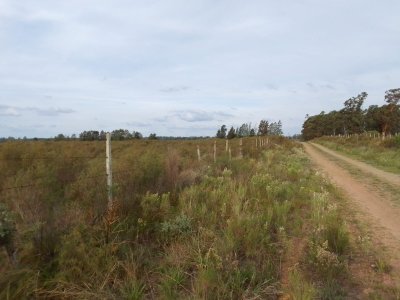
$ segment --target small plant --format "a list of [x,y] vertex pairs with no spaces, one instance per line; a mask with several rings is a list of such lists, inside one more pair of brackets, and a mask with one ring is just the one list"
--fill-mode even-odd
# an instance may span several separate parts
[[319,292],[319,299],[324,300],[328,300],[333,299],[337,300],[346,299],[346,295],[343,290],[343,289],[339,283],[335,280],[328,280],[321,288]]
[[124,299],[131,300],[139,300],[144,298],[145,294],[145,285],[142,284],[138,282],[135,281],[130,283],[123,289],[123,293]]
[[191,219],[187,216],[182,214],[182,215],[177,216],[175,219],[161,223],[161,232],[169,237],[175,237],[188,234],[192,232],[192,228]]
[[307,282],[303,277],[299,270],[295,269],[289,274],[288,294],[290,295],[291,299],[306,300],[310,300],[315,299],[316,295],[316,291],[313,285]]
[[3,203],[0,203],[0,246],[7,246],[12,240],[15,230],[14,217],[13,215],[7,208]]
[[185,276],[184,272],[180,269],[176,268],[171,268],[166,271],[166,272],[162,274],[163,276],[162,280],[159,286],[161,295],[163,299],[175,299],[179,298],[178,296],[178,292],[183,286],[185,280]]
[[392,267],[391,266],[384,258],[380,257],[379,256],[376,260],[375,267],[376,265],[376,270],[381,273],[388,273],[390,272]]

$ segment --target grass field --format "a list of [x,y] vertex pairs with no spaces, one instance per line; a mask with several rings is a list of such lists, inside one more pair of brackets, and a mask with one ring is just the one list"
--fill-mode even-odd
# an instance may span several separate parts
[[[107,195],[105,171],[105,142],[9,142],[0,144],[0,205],[0,242],[3,249],[0,253],[0,299],[41,298],[94,299],[274,299],[287,296],[293,299],[341,299],[369,287],[371,295],[384,298],[392,292],[383,285],[372,285],[350,271],[370,264],[366,252],[361,251],[357,241],[359,233],[350,228],[344,218],[344,202],[332,186],[311,167],[299,144],[280,137],[270,138],[268,145],[261,149],[255,147],[255,138],[243,139],[243,158],[239,158],[239,139],[231,140],[232,160],[225,150],[225,141],[217,140],[217,162],[213,161],[213,140],[189,141],[137,141],[113,142],[114,209],[107,212]],[[379,281],[381,275],[366,268],[365,273]],[[197,144],[201,151],[201,161],[197,160]]]

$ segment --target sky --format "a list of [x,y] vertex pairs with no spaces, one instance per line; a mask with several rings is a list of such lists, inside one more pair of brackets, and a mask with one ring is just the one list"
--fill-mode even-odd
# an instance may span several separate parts
[[289,135],[300,133],[305,116],[342,108],[344,101],[364,91],[369,94],[364,107],[373,104],[383,105],[385,90],[400,87],[400,0],[337,0],[333,1],[305,0],[251,0],[247,1],[225,0],[164,0],[160,1],[110,0],[0,0],[0,136],[52,137],[59,133],[78,134],[85,130],[111,130],[121,128],[138,131],[146,135],[153,132],[161,136],[213,136],[222,124],[237,126],[251,122],[255,127],[260,120],[282,121],[284,134]]

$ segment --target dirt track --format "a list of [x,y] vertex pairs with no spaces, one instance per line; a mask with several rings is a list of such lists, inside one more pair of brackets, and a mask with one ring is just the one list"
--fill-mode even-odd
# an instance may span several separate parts
[[391,201],[380,194],[379,191],[375,191],[356,179],[347,171],[329,159],[329,155],[343,160],[362,171],[367,177],[370,173],[394,185],[400,184],[400,180],[396,182],[396,175],[379,170],[369,165],[348,158],[338,154],[319,145],[303,143],[304,148],[314,164],[324,172],[331,180],[335,184],[344,191],[348,198],[356,204],[360,211],[364,213],[373,224],[379,228],[376,234],[384,245],[387,246],[393,257],[391,263],[397,274],[400,274],[400,258],[398,255],[400,252],[400,209],[395,207]]
[[340,154],[320,145],[312,143],[313,146],[316,147],[322,151],[334,157],[342,160],[356,167],[362,171],[362,172],[371,174],[375,176],[396,186],[400,186],[400,175],[395,174],[380,170],[372,166],[362,162],[352,159]]

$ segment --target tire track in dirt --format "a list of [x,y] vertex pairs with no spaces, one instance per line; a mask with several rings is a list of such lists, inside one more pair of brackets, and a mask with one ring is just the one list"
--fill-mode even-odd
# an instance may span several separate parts
[[[371,190],[364,184],[355,179],[349,172],[327,158],[326,156],[328,152],[322,153],[315,148],[321,149],[319,145],[303,143],[303,147],[313,163],[325,173],[332,182],[342,189],[351,201],[356,204],[360,211],[370,218],[367,220],[378,226],[378,229],[374,228],[375,234],[388,249],[392,257],[391,263],[394,272],[398,277],[400,274],[400,258],[398,255],[400,252],[400,210],[394,206],[392,202],[376,192]],[[330,150],[337,159],[342,156]],[[376,168],[367,165],[369,171]],[[380,180],[385,180],[383,176],[379,176]],[[345,158],[350,164],[350,159]]]
[[312,145],[322,151],[334,157],[344,161],[356,167],[365,173],[369,173],[377,177],[382,180],[390,183],[396,186],[400,186],[400,175],[384,171],[376,168],[363,162],[352,159],[338,153],[318,144],[313,143],[309,143]]

